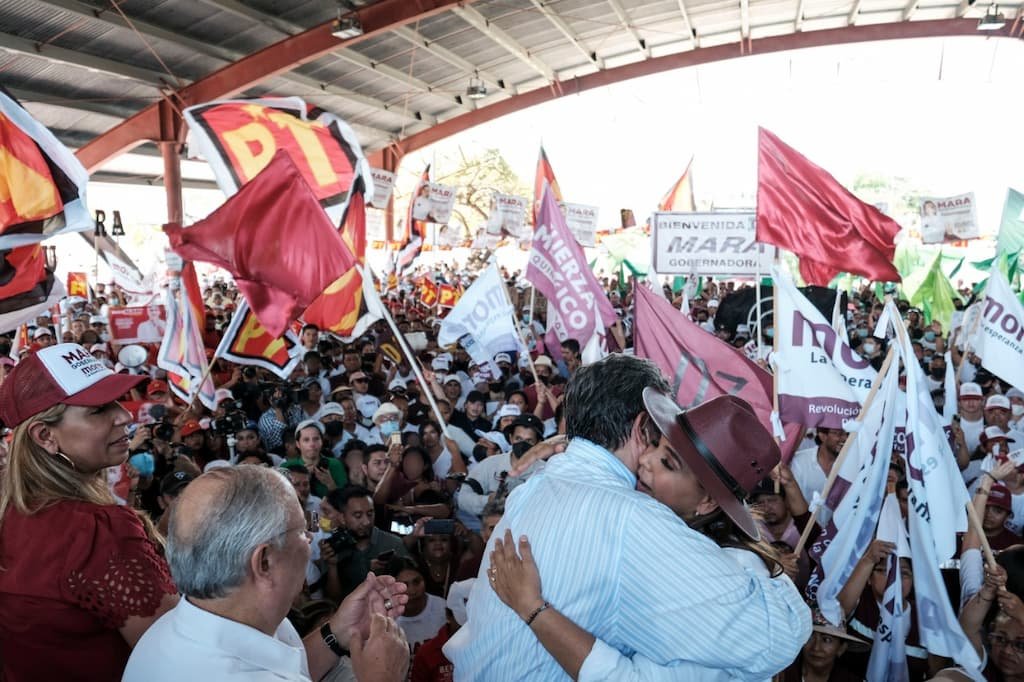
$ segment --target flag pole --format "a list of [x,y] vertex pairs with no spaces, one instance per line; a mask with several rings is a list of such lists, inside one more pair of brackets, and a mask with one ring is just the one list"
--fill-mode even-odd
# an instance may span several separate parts
[[[780,425],[779,408],[778,371],[777,361],[778,343],[779,334],[773,333],[772,363],[770,363],[772,371],[773,401],[773,411]],[[755,284],[757,293],[757,313],[758,354],[761,355],[761,298],[760,294],[761,280],[759,273]],[[772,318],[773,330],[777,323],[778,297],[776,279],[773,275]],[[781,491],[780,482],[776,479],[774,483],[774,493],[778,495]],[[781,265],[777,250],[774,264],[777,271]],[[781,439],[778,434],[773,434],[777,443],[781,446]],[[758,274],[760,271],[760,259],[758,259]]]
[[[537,375],[532,357],[530,353],[529,348],[522,334],[519,324],[519,320],[516,313],[515,308],[512,304],[508,289],[507,283],[502,278],[502,289],[511,314],[514,329],[521,344],[528,362],[533,377],[537,382]],[[532,332],[532,326],[533,320],[531,307],[531,312],[530,323]],[[532,303],[532,297],[535,293],[535,288],[532,288],[531,301]]]
[[978,535],[986,562],[990,568],[995,569],[997,565],[995,558],[987,538],[984,532],[981,520],[973,504],[973,499],[967,501],[966,505],[968,518],[974,532]]
[[[870,391],[864,402],[856,421],[859,425],[865,418],[868,410],[872,404],[883,380],[889,371],[895,355],[896,345],[892,344],[880,370],[873,381]],[[852,445],[857,437],[858,431],[854,430],[850,434],[834,463],[821,493],[822,501],[827,498]],[[792,554],[799,556],[805,546],[811,531],[816,523],[820,506],[814,509],[808,522]]]
[[[446,431],[447,423],[441,414],[430,387],[421,371],[419,363],[409,347],[405,338],[399,329],[387,306],[381,305],[383,316],[405,356],[409,361],[410,365],[433,412],[441,428],[442,434]],[[367,267],[362,275],[371,277],[371,286],[374,275]]]

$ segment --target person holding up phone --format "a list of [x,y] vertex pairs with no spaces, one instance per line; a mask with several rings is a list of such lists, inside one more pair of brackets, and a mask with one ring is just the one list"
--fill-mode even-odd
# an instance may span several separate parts
[[348,482],[345,467],[339,460],[323,457],[324,437],[324,427],[318,420],[307,420],[300,423],[295,430],[295,440],[301,457],[284,461],[282,466],[286,467],[292,464],[302,464],[310,473],[310,482],[313,495],[323,498],[329,491],[346,486]]

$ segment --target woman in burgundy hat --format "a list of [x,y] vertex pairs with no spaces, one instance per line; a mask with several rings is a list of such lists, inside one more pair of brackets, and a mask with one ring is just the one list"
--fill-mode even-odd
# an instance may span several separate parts
[[8,461],[0,486],[0,654],[3,680],[120,680],[132,648],[151,623],[177,603],[177,592],[159,549],[156,531],[129,507],[116,505],[103,474],[107,468],[121,465],[128,458],[130,413],[116,401],[144,378],[137,375],[115,374],[77,343],[46,347],[22,360],[0,385],[0,420],[14,431]]
[[[648,437],[651,448],[640,459],[637,489],[651,495],[671,509],[692,528],[710,537],[746,568],[764,576],[783,577],[783,567],[777,552],[760,538],[758,527],[745,502],[748,492],[778,464],[782,456],[770,433],[762,426],[747,403],[733,396],[719,396],[687,411],[680,408],[668,397],[650,386],[642,393],[649,420]],[[535,565],[527,537],[515,543],[508,530],[503,541],[497,538],[491,557],[490,583],[501,600],[529,622],[542,644],[567,672],[579,671],[596,639],[549,605],[542,597],[540,576]],[[693,670],[678,665],[671,669],[687,679],[695,679]],[[701,679],[715,679],[711,670],[701,670]]]

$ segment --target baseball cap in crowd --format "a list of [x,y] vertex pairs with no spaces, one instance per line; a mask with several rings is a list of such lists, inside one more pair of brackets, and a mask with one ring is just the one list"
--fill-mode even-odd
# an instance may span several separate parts
[[499,353],[494,356],[494,362],[497,364],[506,363],[510,365],[512,364],[511,356],[507,353]]
[[453,382],[457,383],[461,385],[461,379],[455,374],[451,374],[444,378],[444,383],[448,383]]
[[78,406],[101,406],[118,399],[145,379],[140,376],[115,374],[80,345],[68,343],[50,346],[26,357],[12,369],[0,388],[0,418],[6,427],[13,428],[30,417],[59,404]]
[[749,326],[746,324],[739,324],[736,328],[735,336],[749,338]]
[[985,403],[985,409],[1003,409],[1010,410],[1011,407],[1009,399],[1003,395],[998,394],[989,396]]
[[532,361],[535,366],[546,366],[553,369],[554,365],[550,357],[546,355],[540,355]]
[[354,382],[358,380],[365,379],[369,379],[366,373],[356,370],[358,371],[353,372],[349,374],[349,378],[350,382]]
[[37,340],[44,336],[52,336],[51,330],[47,327],[37,327],[32,336],[33,340]]
[[1017,398],[1024,399],[1024,391],[1015,387],[1011,387],[1005,395],[1009,399]]
[[108,350],[106,345],[101,343],[97,343],[92,345],[89,349],[90,353],[94,353],[101,352],[107,355]]
[[450,368],[450,363],[448,359],[442,356],[438,356],[433,359],[431,365],[432,369],[436,371],[448,371]]
[[181,428],[180,433],[183,438],[203,430],[204,428],[199,421],[193,420],[188,420]]
[[176,496],[195,478],[187,472],[181,471],[176,471],[162,477],[159,484],[159,494],[166,496]]
[[381,405],[381,401],[377,397],[370,395],[361,395],[356,401],[356,407],[359,413],[366,419],[371,419],[377,409]]
[[844,624],[840,627],[832,624],[825,618],[817,608],[812,609],[812,630],[841,640],[847,644],[847,651],[851,653],[864,653],[870,650],[872,644],[849,632]]
[[103,325],[107,325],[108,323],[107,319],[101,315],[91,315],[88,322],[92,325],[102,324]]
[[960,385],[959,398],[966,398],[975,397],[980,398],[984,395],[981,388],[977,383],[971,382],[966,382]]
[[319,420],[326,416],[333,415],[344,416],[344,409],[338,402],[329,402],[324,404],[316,414],[316,419]]
[[405,381],[396,378],[392,380],[388,386],[388,391],[398,391],[405,392],[407,389],[407,385]]
[[214,404],[219,405],[222,401],[227,400],[233,400],[234,396],[231,390],[226,388],[220,388],[215,390],[215,395]]
[[719,302],[718,299],[710,299],[707,304],[708,309],[709,308],[716,308],[716,310],[719,306]]
[[511,441],[512,435],[517,427],[525,427],[534,430],[537,435],[538,441],[543,439],[545,431],[544,424],[536,415],[528,413],[524,413],[519,415],[516,419],[503,430],[505,437]]
[[163,381],[154,379],[149,382],[146,388],[146,396],[151,397],[157,393],[167,393],[169,390],[167,383]]
[[1012,512],[1012,496],[1007,486],[999,482],[997,482],[992,485],[988,495],[987,504],[993,506]]
[[296,427],[294,433],[296,440],[298,440],[300,432],[304,429],[310,427],[316,428],[323,437],[326,428],[316,419],[307,419],[300,422]]
[[740,530],[753,539],[761,539],[758,527],[745,504],[746,495],[781,461],[781,453],[771,435],[759,421],[748,403],[732,395],[718,396],[685,411],[668,396],[650,386],[643,390],[644,405],[658,429],[693,472],[701,484]]

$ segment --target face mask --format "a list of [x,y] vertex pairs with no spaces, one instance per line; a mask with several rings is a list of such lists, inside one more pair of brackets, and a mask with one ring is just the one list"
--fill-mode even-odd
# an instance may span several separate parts
[[765,333],[766,338],[771,339],[773,339],[774,335],[774,329],[772,328],[768,328]]
[[398,422],[394,421],[388,421],[382,423],[379,428],[382,436],[387,437],[399,432],[399,426]]
[[468,361],[455,360],[453,364],[455,370],[458,371],[464,372],[468,370],[469,365]]
[[924,334],[924,339],[929,342],[933,342],[935,340],[936,336],[934,331],[926,331]]
[[863,343],[862,347],[865,354],[873,354],[876,349],[875,344],[871,343]]
[[334,421],[326,423],[325,430],[326,435],[332,438],[335,438],[341,435],[344,429],[343,423]]
[[525,441],[521,441],[512,445],[512,452],[515,458],[521,458],[532,446],[531,442]]
[[500,392],[504,386],[503,382],[490,382],[489,385],[489,389],[493,392]]
[[369,354],[362,354],[362,362],[372,364],[376,361],[376,354],[371,353]]
[[992,454],[997,457],[1000,455],[1001,451],[1001,443],[997,443],[993,445],[992,450]]
[[866,338],[868,334],[868,330],[865,328],[858,328],[857,331],[857,336],[861,338]]
[[1011,412],[1013,416],[1018,417],[1024,415],[1024,405],[1012,404],[1011,407]]
[[475,445],[472,451],[473,458],[477,461],[482,461],[488,457],[488,451],[486,447],[482,445]]
[[945,366],[940,368],[932,368],[930,373],[933,379],[940,380],[945,376]]
[[333,525],[330,519],[326,517],[322,516],[319,519],[319,526],[322,531],[329,533],[333,531]]

